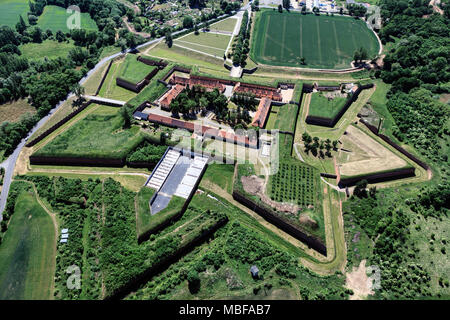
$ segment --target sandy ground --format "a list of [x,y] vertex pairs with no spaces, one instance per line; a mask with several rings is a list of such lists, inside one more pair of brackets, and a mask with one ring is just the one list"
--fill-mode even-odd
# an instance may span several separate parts
[[28,166],[29,162],[29,158],[33,152],[33,148],[30,148],[24,147],[21,151],[15,165],[14,172],[13,176],[18,175],[22,175],[26,174],[29,170]]
[[353,126],[349,126],[347,129],[347,134],[340,137],[343,144],[342,148],[351,151],[349,152],[345,152],[341,150],[339,155],[338,162],[341,175],[354,175],[373,172],[390,169],[399,168],[406,165],[406,161],[399,157],[359,129]]
[[366,271],[366,260],[362,260],[358,268],[354,267],[353,268],[352,272],[346,274],[346,287],[353,290],[354,294],[350,298],[350,300],[361,300],[365,299],[369,295],[375,294],[371,289],[372,285],[372,280],[367,276]]

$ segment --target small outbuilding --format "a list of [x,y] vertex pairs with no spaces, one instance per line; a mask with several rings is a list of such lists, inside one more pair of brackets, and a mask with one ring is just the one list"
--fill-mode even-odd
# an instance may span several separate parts
[[259,268],[258,270],[257,266],[253,265],[252,267],[251,265],[250,271],[252,275],[253,278],[258,278],[259,276]]

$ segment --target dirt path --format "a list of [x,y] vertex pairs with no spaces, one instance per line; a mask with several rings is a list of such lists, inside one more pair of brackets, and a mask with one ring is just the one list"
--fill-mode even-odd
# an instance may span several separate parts
[[148,33],[142,32],[137,32],[134,28],[128,21],[128,17],[126,16],[125,15],[122,19],[122,20],[126,26],[128,30],[129,31],[134,34],[142,36],[144,38],[149,38],[152,36]]

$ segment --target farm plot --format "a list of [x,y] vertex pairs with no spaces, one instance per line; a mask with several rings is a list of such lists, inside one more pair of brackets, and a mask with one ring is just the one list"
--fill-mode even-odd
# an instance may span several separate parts
[[341,176],[351,176],[387,170],[392,169],[401,168],[407,165],[406,161],[391,151],[356,127],[351,125],[346,129],[347,134],[342,136],[340,140],[342,143],[342,148],[337,159]]
[[[65,8],[60,7],[51,5],[47,5],[38,20],[38,26],[43,30],[51,29],[54,33],[59,30],[66,32],[70,31],[67,25],[68,23],[68,19],[72,14],[67,12]],[[80,22],[81,20],[81,29],[92,30],[98,31],[98,28],[95,22],[88,13],[81,13]]]
[[328,118],[332,119],[341,111],[345,104],[348,98],[340,97],[334,97],[333,99],[329,99],[321,93],[314,93],[311,95],[311,99],[309,107],[309,111],[308,116],[316,116],[321,117]]
[[294,203],[300,206],[305,207],[315,204],[316,184],[315,170],[311,167],[298,163],[281,163],[277,173],[269,177],[268,194],[272,199],[278,202],[285,202]]
[[7,231],[0,247],[0,300],[39,299],[52,299],[52,284],[54,273],[54,258],[55,230],[51,218],[39,204],[34,194],[24,190],[18,195],[13,214]]
[[150,66],[138,61],[136,55],[130,55],[129,53],[121,64],[119,69],[118,76],[119,77],[125,80],[136,84],[143,80],[146,76],[156,68],[155,66]]
[[24,99],[19,99],[19,100],[2,104],[0,106],[0,123],[5,122],[3,121],[15,122],[19,121],[21,117],[27,114],[32,115],[36,113],[36,109],[32,106]]
[[27,12],[29,11],[29,7],[28,0],[0,0],[0,25],[6,25],[14,29],[15,25],[19,20],[19,15],[21,15],[25,22],[27,19]]
[[[349,68],[355,51],[358,47],[364,47],[367,51],[370,59],[378,53],[379,45],[376,37],[363,21],[341,16],[332,17],[328,16],[303,15],[299,13],[291,12],[280,13],[275,11],[263,11],[257,14],[255,22],[255,33],[252,37],[251,56],[254,61],[270,65],[336,69]],[[306,66],[300,63],[301,57],[305,58]]]
[[179,38],[174,41],[174,45],[198,52],[217,57],[222,58],[231,40],[231,36],[216,33],[200,32],[199,36],[192,33],[185,36]]
[[93,112],[65,131],[40,149],[36,151],[34,155],[41,156],[76,157],[101,158],[107,158],[122,159],[142,142],[143,138],[137,126],[124,130],[122,127],[124,121],[120,113],[120,108],[100,106]]

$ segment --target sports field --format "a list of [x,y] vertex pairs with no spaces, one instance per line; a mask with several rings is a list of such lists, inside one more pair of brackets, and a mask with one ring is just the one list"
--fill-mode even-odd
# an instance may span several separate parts
[[28,23],[27,16],[27,12],[29,11],[29,7],[28,0],[0,0],[0,26],[6,25],[14,29],[15,25],[19,20],[19,15],[21,15],[26,23]]
[[[255,26],[255,33],[252,38],[251,57],[254,61],[264,64],[282,66],[292,66],[312,68],[341,69],[351,67],[354,51],[360,47],[366,48],[370,58],[378,54],[379,46],[376,37],[363,21],[341,16],[326,16],[304,15],[294,12],[285,12],[281,14],[277,11],[262,11],[256,15]],[[306,65],[300,65],[300,57],[305,58]]]
[[321,117],[328,118],[334,118],[344,106],[347,100],[346,98],[342,97],[335,97],[330,100],[321,93],[313,93],[311,96],[311,101],[309,107],[309,111],[308,115]]
[[196,35],[192,33],[174,40],[173,45],[178,46],[202,53],[215,56],[219,58],[223,58],[226,50],[231,39],[231,36],[226,35],[222,34],[204,32],[200,32],[200,34]]
[[[44,31],[48,29],[52,30],[54,32],[60,30],[64,32],[69,32],[67,25],[67,20],[72,14],[67,13],[65,8],[60,7],[51,5],[45,6],[42,14],[38,20],[38,26]],[[80,18],[81,22],[81,28],[88,30],[98,30],[96,23],[92,19],[88,13],[82,13]]]
[[0,247],[0,300],[13,299],[40,299],[44,300],[53,298],[51,290],[54,273],[54,254],[55,230],[51,218],[39,204],[36,200],[35,195],[23,190],[17,199],[14,212],[4,239]]

